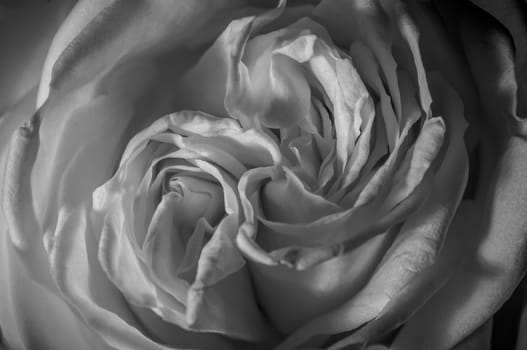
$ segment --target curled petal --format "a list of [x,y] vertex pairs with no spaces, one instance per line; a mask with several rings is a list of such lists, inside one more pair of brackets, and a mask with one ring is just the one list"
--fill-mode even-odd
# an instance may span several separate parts
[[[476,198],[478,216],[485,219],[475,226],[467,244],[468,252],[457,268],[453,277],[414,317],[399,335],[394,344],[395,349],[421,348],[420,339],[426,339],[441,348],[451,347],[483,325],[509,297],[526,272],[525,250],[527,245],[525,231],[526,224],[524,216],[519,214],[518,209],[527,206],[527,198],[524,179],[527,166],[525,160],[525,123],[516,117],[513,107],[516,101],[515,81],[511,79],[512,51],[506,35],[492,19],[480,13],[474,8],[459,7],[455,12],[464,14],[458,23],[475,80],[485,79],[476,85],[487,109],[484,113],[485,121],[491,125],[494,139],[482,139],[483,147],[494,148],[499,147],[499,157],[496,162],[492,157],[484,157],[487,167],[493,167],[490,180],[483,171]],[[420,323],[424,319],[432,323],[443,323],[445,327],[431,329]],[[415,337],[417,331],[420,338]]]
[[22,126],[14,133],[8,150],[3,181],[1,188],[2,208],[5,221],[5,226],[15,250],[21,256],[21,260],[32,278],[54,291],[53,286],[47,278],[48,274],[45,268],[47,260],[44,254],[41,231],[35,214],[31,181],[31,175],[39,146],[40,115],[36,113],[26,124]]
[[[441,284],[440,278],[435,274],[429,275],[427,270],[435,262],[444,237],[461,198],[466,182],[468,165],[466,153],[458,151],[463,144],[464,128],[460,110],[461,106],[456,96],[447,91],[448,87],[441,82],[434,80],[438,90],[434,97],[449,126],[447,130],[452,130],[445,155],[436,175],[438,180],[432,185],[434,190],[421,206],[420,210],[408,217],[392,245],[383,258],[374,274],[358,294],[330,312],[319,317],[297,329],[282,345],[284,349],[296,346],[317,334],[332,334],[354,330],[367,322],[371,322],[334,347],[357,343],[367,343],[370,339],[374,340],[378,337],[397,327],[399,322],[403,321],[433,293]],[[453,178],[449,175],[454,171],[458,171],[463,175],[458,178]],[[442,270],[439,275],[445,277]]]
[[[374,319],[349,337],[338,343],[335,347],[356,343],[368,343],[373,342],[402,324],[448,280],[455,265],[462,257],[462,243],[468,239],[467,230],[475,216],[474,206],[469,203],[458,209],[468,176],[468,158],[466,152],[460,151],[464,146],[464,133],[465,127],[460,100],[443,79],[436,75],[431,75],[430,83],[434,98],[433,112],[444,116],[448,132],[446,149],[433,180],[433,189],[419,211],[409,216],[366,287],[360,293],[366,300],[361,307],[368,308],[387,296],[389,301]],[[460,176],[453,177],[451,173],[456,173]],[[442,244],[447,236],[447,245]],[[454,217],[454,224],[449,224]]]

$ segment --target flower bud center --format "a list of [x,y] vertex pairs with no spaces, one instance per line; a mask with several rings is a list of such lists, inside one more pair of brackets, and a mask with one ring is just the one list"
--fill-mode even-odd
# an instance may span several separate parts
[[167,187],[168,193],[178,199],[174,214],[178,225],[183,228],[193,228],[199,218],[204,218],[213,226],[217,224],[224,214],[223,193],[222,188],[217,184],[209,180],[193,176],[181,175],[173,175],[168,181]]

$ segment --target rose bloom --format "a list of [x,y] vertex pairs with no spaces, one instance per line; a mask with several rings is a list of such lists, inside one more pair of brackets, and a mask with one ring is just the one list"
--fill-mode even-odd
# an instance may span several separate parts
[[527,316],[522,316],[524,287],[520,285],[526,267],[527,219],[527,128],[525,123],[526,35],[525,8],[513,1],[452,1],[346,0],[300,1],[184,0],[104,1],[5,2],[0,5],[0,180],[0,323],[2,346],[8,349],[452,349],[527,348]]

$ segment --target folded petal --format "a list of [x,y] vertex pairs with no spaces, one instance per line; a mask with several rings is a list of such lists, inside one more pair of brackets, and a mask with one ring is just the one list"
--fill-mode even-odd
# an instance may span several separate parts
[[[445,145],[446,149],[443,160],[433,178],[432,192],[417,211],[406,219],[392,245],[386,253],[373,275],[358,294],[330,312],[319,317],[297,329],[283,344],[284,349],[300,344],[316,334],[333,334],[353,330],[367,322],[371,322],[349,337],[336,344],[335,348],[356,343],[365,343],[378,337],[397,327],[399,323],[409,316],[418,306],[441,285],[441,277],[447,277],[443,270],[429,276],[427,269],[434,265],[445,234],[455,213],[466,183],[468,164],[466,153],[458,151],[463,148],[464,128],[460,101],[441,80],[434,79],[434,98],[437,105],[436,113],[444,115],[449,132],[449,142]],[[450,176],[451,172],[459,172],[462,176],[454,178]]]
[[[368,301],[362,304],[363,309],[369,308],[385,298],[390,299],[378,316],[349,337],[342,340],[335,347],[358,343],[366,344],[375,341],[401,325],[448,280],[455,265],[461,259],[463,252],[463,243],[467,238],[465,233],[475,217],[473,208],[467,204],[458,209],[458,205],[465,188],[468,174],[468,158],[466,152],[460,152],[464,147],[464,133],[465,127],[461,102],[448,84],[438,76],[432,75],[430,81],[434,102],[432,111],[444,116],[448,131],[446,135],[448,139],[442,160],[433,179],[432,190],[427,199],[416,213],[409,216],[365,289],[361,292]],[[454,178],[451,173],[459,173]]]
[[[482,138],[482,146],[489,148],[499,148],[499,156],[497,160],[492,157],[481,158],[487,167],[495,170],[487,174],[480,167],[479,172],[481,177],[476,194],[478,216],[484,219],[473,228],[464,258],[457,268],[453,277],[413,318],[407,326],[403,328],[394,345],[395,349],[417,349],[423,347],[422,339],[437,344],[437,348],[449,348],[483,325],[509,297],[526,272],[525,251],[526,247],[525,220],[520,208],[527,207],[527,197],[523,179],[525,175],[525,124],[514,115],[516,96],[514,77],[511,80],[512,52],[508,38],[492,19],[471,6],[469,11],[466,7],[456,8],[456,13],[464,15],[455,18],[461,31],[466,54],[485,108],[481,116],[491,127],[494,138]],[[444,327],[427,327],[422,323],[424,319],[431,324],[443,323]],[[418,339],[414,334],[421,334]]]

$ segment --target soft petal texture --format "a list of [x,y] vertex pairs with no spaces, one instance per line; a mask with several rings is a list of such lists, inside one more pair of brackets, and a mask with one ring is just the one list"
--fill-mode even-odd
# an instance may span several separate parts
[[[187,27],[180,19],[193,23],[208,36],[196,44],[203,47],[236,13],[233,1],[212,6],[219,11],[211,11],[209,6],[201,7],[202,2],[187,6],[183,17],[171,16],[182,12],[166,11],[166,3],[158,2],[140,5],[136,2],[117,2],[107,9],[108,3],[85,1],[74,10],[56,38],[45,65],[39,104],[43,107],[38,111],[43,120],[40,130],[41,141],[32,175],[31,187],[39,230],[35,232],[18,232],[22,239],[33,242],[40,252],[45,250],[53,256],[52,273],[62,295],[87,322],[88,344],[92,336],[97,347],[98,330],[105,343],[118,347],[125,343],[127,348],[164,348],[140,331],[142,327],[115,289],[104,276],[104,272],[97,268],[95,242],[98,238],[89,228],[91,219],[85,209],[91,206],[91,192],[112,174],[124,146],[123,142],[151,119],[176,108],[169,84],[190,61],[185,58],[170,60],[170,70],[164,69],[169,63],[155,60],[183,47],[187,30],[176,30],[180,35],[173,41],[165,40],[178,26]],[[149,33],[168,45],[152,51],[148,59],[138,56],[139,50],[127,50],[128,45],[134,46],[138,41],[134,39],[141,31]],[[5,338],[19,343],[17,329],[35,328],[39,318],[23,317],[11,327],[3,329]],[[35,112],[21,103],[20,113],[10,114],[7,122],[3,120],[2,131],[15,128]],[[144,16],[172,17],[166,22],[153,20],[147,22],[156,24],[154,31],[134,23]],[[19,266],[29,265],[36,270],[48,265],[38,253]],[[3,294],[2,307],[11,310],[11,305],[19,304],[13,292]],[[118,21],[115,17],[122,10],[135,21]],[[32,295],[33,288],[24,285],[26,280],[21,280],[14,290],[22,288]],[[53,67],[56,68],[52,92],[48,93]],[[111,63],[111,70],[101,70],[99,62]],[[108,38],[98,47],[93,45],[98,37]],[[191,57],[199,52],[189,50],[179,56]],[[75,243],[67,233],[74,226]],[[9,254],[9,261],[15,263],[17,256]],[[195,342],[182,337],[183,345]],[[161,335],[160,343],[166,343],[166,333]],[[61,325],[50,318],[48,325]],[[195,21],[202,13],[206,13],[202,21]],[[218,9],[226,7],[232,10],[224,12]],[[132,120],[140,121],[129,128]],[[35,342],[42,334],[35,333]],[[124,60],[120,54],[129,52]],[[114,46],[113,39],[122,44]],[[93,52],[84,56],[79,52]],[[83,348],[72,344],[69,348]],[[26,298],[26,294],[19,294],[20,298]],[[148,5],[151,11],[144,11]],[[43,247],[41,238],[45,237]],[[99,30],[105,30],[101,36]]]
[[[333,310],[307,323],[295,331],[282,345],[285,350],[298,345],[317,334],[333,334],[353,330],[367,322],[372,321],[348,339],[344,339],[341,345],[367,342],[388,332],[405,320],[442,284],[442,278],[449,277],[445,272],[451,265],[441,268],[440,263],[435,273],[428,274],[430,268],[434,268],[440,258],[439,251],[451,221],[455,213],[466,183],[468,164],[466,153],[458,151],[463,148],[464,122],[462,115],[462,106],[458,98],[440,78],[432,77],[432,95],[437,106],[433,110],[444,117],[450,131],[443,159],[433,179],[432,192],[418,212],[409,216],[401,228],[394,242],[370,279],[357,295]],[[450,176],[453,172],[460,174],[459,178]],[[447,261],[453,260],[447,257]]]
[[[321,259],[322,263],[314,264],[309,269],[298,270],[282,265],[274,266],[256,261],[249,261],[250,270],[256,287],[258,297],[270,318],[278,328],[287,334],[327,310],[339,306],[358,292],[366,282],[377,265],[381,261],[382,256],[393,239],[393,234],[387,234],[376,237],[362,245],[360,249],[355,250],[331,259]],[[331,257],[335,252],[331,252]]]
[[390,52],[393,41],[393,34],[389,16],[383,8],[381,1],[375,0],[353,1],[341,0],[343,1],[322,1],[315,10],[314,14],[315,18],[327,28],[335,42],[345,47],[349,47],[353,41],[358,39],[365,43],[371,50],[374,54],[379,63],[380,68],[383,73],[394,107],[397,116],[401,117],[401,97],[399,92],[396,71],[397,64]]
[[[498,160],[488,156],[484,160],[494,171],[486,175],[478,189],[476,207],[477,215],[486,219],[474,226],[467,245],[469,254],[465,255],[452,278],[414,317],[402,330],[394,344],[393,349],[421,349],[425,343],[433,343],[438,350],[452,347],[485,323],[512,293],[526,272],[525,250],[527,245],[525,231],[526,223],[520,209],[527,206],[527,194],[524,181],[526,168],[525,159],[526,146],[525,139],[525,124],[515,116],[516,92],[510,42],[506,35],[492,19],[473,8],[455,6],[449,9],[465,16],[453,16],[461,32],[465,50],[484,109],[481,119],[493,129],[494,138],[482,140],[489,147],[498,148]],[[433,324],[444,324],[441,328],[427,326]]]
[[[524,229],[525,225],[514,214],[518,206],[525,205],[525,190],[520,179],[524,177],[524,165],[519,160],[518,155],[525,153],[524,141],[511,140],[510,148],[501,159],[497,174],[495,190],[488,195],[491,200],[478,208],[481,217],[489,216],[489,226],[474,227],[474,232],[467,246],[471,253],[476,246],[475,251],[467,256],[457,269],[455,275],[444,288],[437,293],[412,319],[403,329],[395,342],[394,349],[420,349],[425,345],[421,342],[426,340],[426,344],[433,343],[439,349],[446,349],[454,345],[465,336],[476,329],[490,317],[510,294],[524,273],[525,265],[525,236]],[[429,327],[434,324],[442,324],[444,327]]]
[[[19,0],[17,1],[3,1],[0,5],[0,51],[0,75],[2,79],[0,85],[0,120],[2,115],[38,84],[45,57],[50,43],[61,22],[76,2],[71,0],[46,1],[42,0],[34,1]],[[31,102],[35,106],[35,99]]]
[[[282,29],[268,33],[269,27],[274,28],[275,24],[270,22],[280,15],[276,22],[282,22],[286,25],[301,17],[303,7],[282,9],[280,3],[276,10],[254,17],[246,17],[231,23],[214,44],[200,59],[198,63],[184,78],[183,86],[191,101],[189,106],[198,105],[205,111],[220,116],[229,116],[240,119],[245,126],[261,125],[272,127],[287,127],[297,123],[304,126],[304,115],[309,113],[309,87],[302,71],[281,47],[287,44],[287,38],[292,37],[300,30],[308,28],[312,25],[300,24],[293,24],[292,29]],[[200,93],[193,92],[195,88],[199,88]],[[311,22],[303,18],[300,22]],[[195,86],[195,81],[202,82]]]
[[[74,86],[54,90],[43,109],[42,139],[46,141],[37,162],[43,173],[34,180],[40,189],[54,188],[57,176],[52,175],[62,173],[66,162],[85,142],[79,142],[88,131],[95,132],[100,128],[111,128],[111,122],[121,126],[117,129],[127,137],[145,125],[137,120],[147,120],[176,109],[170,86],[176,85],[178,72],[190,63],[188,58],[200,51],[196,48],[185,47],[187,30],[178,30],[179,26],[186,27],[187,20],[200,26],[200,31],[212,37],[231,17],[236,15],[236,11],[222,12],[225,7],[232,9],[234,5],[229,2],[218,4],[216,11],[205,11],[203,2],[194,2],[195,6],[184,6],[190,13],[183,14],[179,6],[167,7],[172,2],[156,1],[145,3],[119,1],[108,7],[100,3],[87,5],[79,3],[56,36],[57,44],[50,51],[48,63],[44,69],[44,77],[49,71],[50,79],[43,78],[40,91],[45,90],[51,83],[51,70],[57,71],[56,85],[60,81],[74,81]],[[170,46],[159,50],[152,50],[148,47],[137,49],[138,37],[146,39],[149,35],[149,46]],[[113,139],[114,144],[107,147],[119,154],[123,146],[118,138]],[[71,42],[69,27],[84,28],[82,32]],[[37,198],[47,203],[55,202],[51,194],[38,193]],[[171,54],[178,58],[170,62],[170,68],[161,60]],[[105,32],[105,42],[96,41],[101,30]],[[175,31],[180,34],[167,41],[166,36]],[[131,17],[125,21],[117,20],[111,16]],[[88,16],[98,16],[84,27]],[[134,120],[134,131],[126,127]],[[101,61],[109,68],[101,70]],[[52,58],[60,53],[56,63]],[[47,136],[50,132],[61,137]],[[87,76],[92,80],[84,85]],[[48,209],[52,212],[57,209],[52,206]],[[143,16],[153,16],[149,21]],[[77,135],[74,141],[69,135]],[[201,18],[197,23],[193,18]],[[97,115],[90,119],[87,115]],[[142,50],[149,51],[146,56]],[[206,15],[200,17],[203,10]],[[149,27],[154,24],[155,30]],[[145,25],[137,25],[137,21]],[[160,20],[154,20],[158,15]],[[47,91],[43,96],[49,96]]]
[[265,216],[268,220],[289,223],[297,223],[306,222],[334,213],[341,210],[341,208],[320,196],[315,195],[305,189],[303,184],[291,170],[284,168],[283,175],[271,180],[263,186],[260,196],[263,211]]
[[[10,148],[4,181],[0,185],[0,190],[4,203],[2,203],[3,211],[0,211],[0,222],[8,224],[0,228],[0,254],[2,261],[0,270],[3,286],[0,292],[0,312],[3,316],[0,322],[0,326],[7,346],[15,348],[48,348],[109,349],[83,322],[56,293],[51,277],[46,267],[50,263],[44,255],[44,251],[35,220],[32,207],[31,188],[27,181],[34,162],[35,151],[38,144],[39,119],[37,115],[32,121],[15,132]],[[49,322],[48,315],[55,315],[59,321]],[[5,153],[0,159],[2,165],[6,164]],[[12,176],[17,176],[21,181],[16,185]],[[56,334],[66,335],[58,338]]]
[[[133,305],[151,310],[166,321],[188,330],[219,333],[247,340],[262,340],[271,336],[271,331],[256,306],[244,262],[234,243],[239,223],[239,209],[235,192],[236,180],[248,166],[267,166],[280,158],[275,145],[274,150],[267,137],[253,130],[243,130],[236,120],[218,118],[199,112],[186,111],[172,114],[159,119],[132,139],[124,152],[119,169],[110,180],[94,192],[94,209],[104,220],[97,257],[108,277]],[[136,209],[133,199],[145,182],[153,185],[150,191],[166,191],[153,196],[162,198],[150,217],[142,217],[146,212]],[[188,266],[181,266],[189,257],[185,257],[191,234],[205,234],[192,228],[198,225],[198,219],[205,223],[210,238],[197,242],[195,262]],[[172,176],[162,172],[163,160],[175,172]],[[133,225],[139,222],[149,223],[147,233],[139,232],[145,225]],[[178,176],[177,167],[194,170]],[[212,201],[203,195],[207,190],[218,198]],[[178,277],[177,270],[181,268],[190,270]],[[190,206],[192,202],[206,207],[198,208]],[[165,180],[152,179],[156,176],[167,176]],[[205,211],[207,205],[213,205],[212,212]],[[201,193],[184,193],[192,189]],[[157,182],[166,183],[164,190]],[[175,266],[166,266],[171,262]]]
[[454,347],[453,346],[453,350],[492,350],[491,344],[493,324],[493,320],[490,319],[478,329],[468,336]]
[[[196,275],[202,285],[191,288],[193,322],[229,324],[234,334],[241,326],[225,318],[233,308],[247,309],[247,271],[233,242],[234,236],[248,260],[260,301],[273,321],[286,333],[301,327],[282,347],[286,348],[321,333],[346,332],[332,348],[361,344],[369,349],[385,349],[373,342],[406,322],[394,343],[394,349],[421,349],[433,341],[436,348],[486,349],[493,316],[525,274],[525,221],[517,213],[527,205],[524,186],[527,125],[521,119],[525,113],[525,24],[522,20],[522,2],[471,0],[500,21],[504,27],[494,32],[494,25],[474,27],[469,17],[478,7],[436,2],[445,22],[458,37],[445,44],[446,34],[438,29],[432,3],[408,2],[408,10],[417,17],[418,32],[400,1],[325,1],[320,3],[313,17],[326,25],[335,41],[350,51],[354,66],[339,65],[339,74],[328,80],[327,90],[335,89],[335,81],[356,70],[366,86],[377,94],[367,113],[383,114],[382,123],[370,118],[339,118],[339,144],[333,149],[321,138],[314,141],[327,158],[309,158],[310,142],[292,133],[280,150],[300,164],[308,161],[311,168],[303,173],[293,166],[285,188],[295,188],[295,199],[303,203],[293,221],[305,223],[307,216],[329,216],[340,206],[361,208],[310,226],[292,225],[283,212],[268,210],[275,204],[292,200],[268,184],[267,193],[257,188],[274,176],[275,168],[261,168],[242,178],[242,209],[251,218],[238,229],[238,204],[234,190],[225,191],[223,201],[229,215],[215,241],[208,245],[202,262],[198,261],[202,243],[213,229],[199,219],[177,275],[191,282]],[[152,196],[141,199],[150,180],[162,186],[160,178],[182,165],[175,163],[156,178],[154,169],[170,162],[160,158],[137,182],[137,193],[117,203],[122,208],[134,203],[145,216],[139,221],[111,212],[115,230],[91,213],[91,192],[113,174],[127,139],[164,113],[190,106],[225,116],[232,112],[245,125],[257,125],[248,116],[260,113],[266,126],[325,128],[313,122],[317,102],[309,107],[309,86],[293,63],[307,57],[313,43],[307,35],[282,47],[273,60],[258,55],[273,40],[267,15],[244,18],[232,23],[195,67],[196,74],[181,76],[232,18],[260,12],[254,8],[238,11],[234,2],[186,4],[176,12],[160,1],[81,1],[55,39],[45,66],[39,97],[43,119],[41,144],[28,136],[35,123],[19,130],[10,152],[0,155],[0,168],[7,167],[0,223],[0,237],[8,288],[0,292],[0,313],[10,315],[13,325],[3,330],[8,341],[60,348],[82,348],[84,339],[96,348],[164,349],[168,346],[230,348],[242,346],[208,334],[194,334],[168,323],[156,314],[125,301],[106,275],[127,277],[117,285],[134,285],[134,269],[117,259],[129,258],[139,247],[119,237],[119,221],[145,228],[143,232],[128,235],[149,245],[152,270],[145,272],[160,280],[175,272],[161,263],[168,253],[166,237],[156,233],[170,215],[165,206],[156,212]],[[194,163],[183,170],[194,173],[212,171],[221,185],[236,188],[227,178],[241,176],[248,168],[284,162],[270,132],[253,143],[256,132],[240,136],[242,146],[252,149],[245,157],[237,142],[209,146],[198,140],[181,143],[194,151],[183,154]],[[439,70],[462,98],[471,122],[471,135],[481,133],[481,168],[474,168],[475,201],[463,201],[446,236],[464,186],[467,162],[465,150],[460,104],[440,78],[432,77],[432,112],[451,108],[442,118],[432,118],[424,67]],[[0,151],[13,130],[34,112],[35,88],[0,121]],[[56,307],[73,337],[53,339],[39,330],[54,332],[60,322],[39,328],[40,318],[26,316],[34,306],[40,309]],[[351,193],[338,192],[331,182],[334,153],[343,165],[343,183],[358,185]],[[322,186],[312,193],[301,182],[315,174],[318,166],[324,171]],[[308,4],[306,12],[284,9],[287,25],[312,9]],[[426,127],[420,139],[409,129],[422,116]],[[379,171],[376,167],[386,149],[396,154]],[[169,294],[171,280],[161,287],[176,309],[181,298]],[[483,108],[479,109],[468,73],[473,75]],[[401,222],[419,206],[420,211],[411,215],[399,231],[385,229]],[[269,66],[269,77],[258,76],[251,68]],[[40,293],[50,305],[34,305],[34,293]],[[345,227],[358,218],[358,233],[351,235]],[[71,309],[55,296],[55,280]],[[456,53],[459,38],[464,46],[467,62]],[[369,149],[369,143],[384,132],[387,139]],[[53,280],[48,276],[46,252],[51,254]],[[327,182],[331,201],[319,196]],[[377,170],[371,178],[361,174],[361,168]],[[322,227],[331,232],[328,238],[315,236]],[[249,98],[261,89],[267,90],[261,100]],[[469,135],[466,141],[468,150],[477,139]],[[156,141],[169,142],[171,135],[160,135]],[[251,311],[240,323],[252,324]],[[356,100],[347,94],[332,101]],[[189,41],[190,32],[206,34]],[[353,138],[365,126],[372,131]],[[371,232],[364,226],[372,220],[376,224]],[[270,201],[264,206],[257,205],[266,195]],[[147,299],[158,292],[141,292]],[[401,126],[404,136],[391,132]],[[203,86],[212,73],[214,82]],[[106,272],[98,267],[97,253]],[[418,46],[423,47],[424,68]],[[270,145],[268,153],[256,150]],[[44,228],[44,245],[38,237]],[[354,14],[350,21],[343,8]],[[243,287],[233,291],[230,283]],[[520,336],[518,348],[526,344]]]
[[[106,70],[128,55],[146,54],[151,55],[183,47],[190,41],[194,47],[206,44],[222,26],[225,17],[232,16],[231,12],[239,7],[240,3],[235,1],[195,1],[192,5],[163,0],[135,1],[118,1],[113,2],[99,1],[80,1],[64,23],[54,39],[44,67],[39,94],[39,106],[43,103],[49,94],[49,89],[64,89],[79,85],[94,75]],[[200,33],[199,38],[192,34],[192,40],[188,41],[190,33]]]
[[[111,349],[89,329],[79,317],[64,301],[61,297],[31,279],[11,244],[5,230],[1,230],[0,256],[2,257],[0,272],[2,276],[2,288],[0,292],[0,311],[2,318],[0,325],[4,338],[4,345],[10,349],[39,349],[77,349],[81,350],[102,349]],[[52,316],[54,321],[49,321]]]

